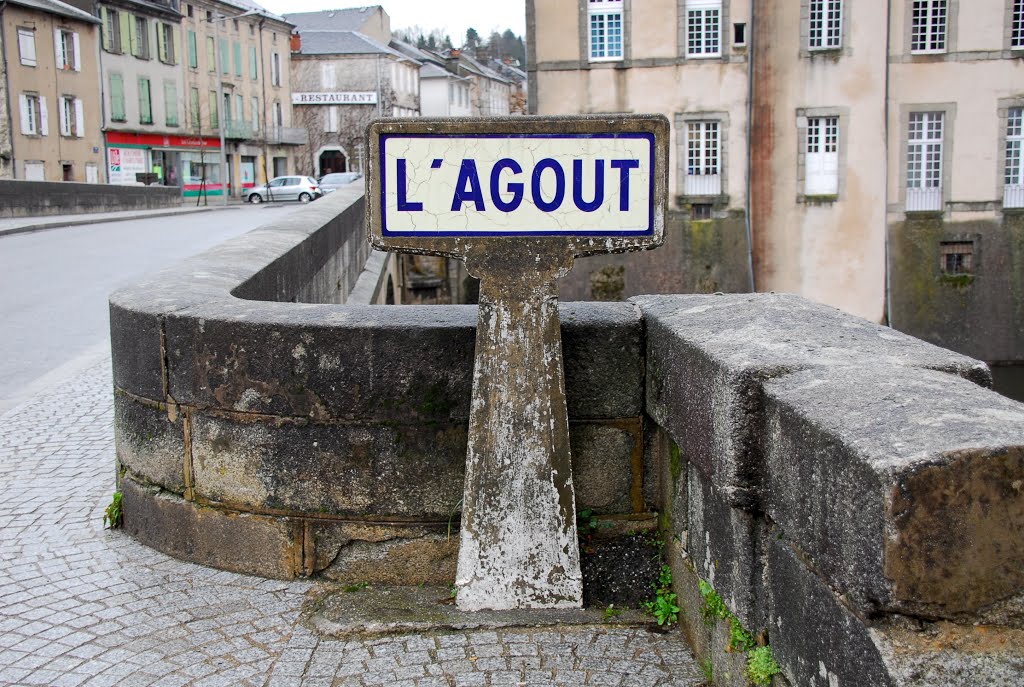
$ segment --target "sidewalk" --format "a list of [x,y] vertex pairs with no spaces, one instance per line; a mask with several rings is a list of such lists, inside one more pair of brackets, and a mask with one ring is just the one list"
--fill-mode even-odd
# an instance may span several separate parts
[[316,687],[394,685],[454,687],[486,685],[578,685],[697,686],[704,678],[678,632],[658,634],[641,629],[598,625],[428,632],[377,638],[336,639],[314,633],[307,619],[314,604],[330,585],[306,581],[280,582],[219,571],[179,561],[142,546],[121,532],[102,529],[102,514],[114,488],[114,460],[110,361],[106,358],[0,416],[0,678],[0,685],[222,687]]
[[212,203],[206,206],[196,206],[194,200],[186,201],[179,207],[173,207],[148,210],[132,210],[112,212],[38,216],[0,219],[0,237],[8,235],[33,232],[47,229],[107,222],[125,221],[137,219],[178,215],[217,210],[237,208],[242,205],[241,200],[233,199],[225,206],[218,199],[216,204]]

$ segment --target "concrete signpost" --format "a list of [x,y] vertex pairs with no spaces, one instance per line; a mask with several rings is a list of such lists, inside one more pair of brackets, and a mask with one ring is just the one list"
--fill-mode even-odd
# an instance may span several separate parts
[[379,120],[368,127],[367,224],[371,243],[378,249],[464,258],[468,271],[481,280],[479,313],[457,580],[457,603],[462,610],[577,607],[583,603],[558,314],[557,279],[571,270],[575,256],[654,248],[662,243],[667,195],[668,120],[660,116],[605,116],[601,117]]

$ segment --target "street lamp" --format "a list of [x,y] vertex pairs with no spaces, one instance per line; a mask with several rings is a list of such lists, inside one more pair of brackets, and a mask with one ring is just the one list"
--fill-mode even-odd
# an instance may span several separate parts
[[215,25],[215,37],[214,52],[216,83],[217,89],[218,125],[220,144],[220,156],[222,195],[223,205],[228,205],[228,180],[225,141],[225,126],[224,122],[226,111],[223,107],[224,102],[223,93],[222,57],[220,51],[220,23],[229,19],[236,19],[260,13],[256,10],[248,10],[240,14],[231,16],[218,14],[212,18]]

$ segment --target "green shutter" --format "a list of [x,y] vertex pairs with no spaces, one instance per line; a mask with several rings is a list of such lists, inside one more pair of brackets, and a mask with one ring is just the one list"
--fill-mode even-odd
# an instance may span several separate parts
[[164,26],[162,23],[154,22],[156,31],[157,41],[157,53],[159,61],[166,63],[170,63],[168,48]]
[[211,36],[206,38],[207,63],[209,72],[216,72],[216,60],[215,39]]
[[129,14],[128,17],[129,50],[130,54],[139,57],[140,56],[141,47],[140,38],[138,34],[138,27],[136,19],[134,16]]
[[230,55],[228,51],[228,41],[225,37],[219,40],[219,47],[221,63],[221,74],[227,74],[230,72]]
[[153,124],[151,104],[150,81],[146,78],[140,78],[138,83],[139,85],[139,103],[140,123],[149,124]]
[[119,52],[131,54],[133,50],[131,42],[133,19],[129,13],[118,11],[120,39]]
[[233,58],[235,75],[240,77],[242,74],[242,52],[240,43],[236,42],[233,45]]
[[258,60],[257,49],[254,47],[250,47],[249,51],[250,63],[250,76],[252,80],[258,80]]
[[110,79],[111,121],[126,121],[125,106],[125,99],[123,77],[119,74],[111,73]]
[[211,127],[215,129],[219,128],[218,107],[217,91],[210,91],[209,97],[210,117],[210,121]]
[[190,68],[198,68],[197,39],[196,32],[190,30],[187,35],[188,49],[188,62]]
[[176,88],[176,83],[173,81],[164,81],[164,91],[166,118],[166,126],[178,126],[178,106]]
[[201,126],[200,113],[200,97],[198,88],[192,87],[190,90],[190,115],[192,128],[198,132]]
[[101,7],[100,10],[101,14],[102,32],[102,46],[105,51],[112,52],[113,48],[113,38],[110,32],[110,28],[108,24],[109,18],[109,13],[107,7]]
[[172,51],[170,63],[172,64],[176,64],[180,63],[180,56],[181,50],[180,30],[177,26],[171,25],[171,32],[172,40],[171,47]]

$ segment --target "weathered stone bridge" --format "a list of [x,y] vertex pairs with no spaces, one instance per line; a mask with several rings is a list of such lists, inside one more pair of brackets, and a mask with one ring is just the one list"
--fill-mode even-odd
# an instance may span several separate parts
[[[687,636],[718,684],[743,684],[747,647],[730,641],[742,625],[757,643],[769,642],[786,680],[795,685],[1010,685],[1024,682],[1024,406],[993,393],[984,364],[792,295],[641,296],[626,303],[567,303],[560,306],[577,506],[619,525],[656,522],[664,537]],[[113,295],[111,305],[118,467],[128,531],[157,550],[212,566],[271,577],[317,576],[350,582],[447,583],[454,579],[457,539],[450,534],[463,486],[476,314],[471,306],[372,306],[382,261],[371,258],[364,232],[361,190],[351,188]]]

